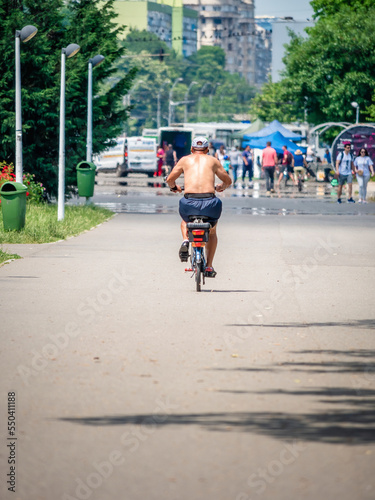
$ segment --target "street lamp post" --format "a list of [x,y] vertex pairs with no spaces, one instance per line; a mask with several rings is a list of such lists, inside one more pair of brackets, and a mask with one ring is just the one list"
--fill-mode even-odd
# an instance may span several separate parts
[[186,101],[185,103],[185,107],[184,122],[187,123],[188,121],[188,97],[191,87],[198,84],[198,82],[192,81],[189,86],[185,94],[184,99]]
[[167,79],[163,82],[163,86],[161,87],[160,88],[157,97],[157,120],[156,118],[157,124],[157,125],[158,130],[161,126],[161,105],[160,101],[161,97],[161,93],[163,92],[165,83],[166,84],[171,82],[169,81],[171,80]]
[[21,99],[21,74],[20,51],[20,41],[26,43],[37,34],[37,28],[31,25],[27,25],[21,30],[16,30],[15,35],[15,103],[16,125],[16,155],[15,159],[16,167],[16,182],[22,183],[23,179],[22,148],[22,122]]
[[356,108],[356,124],[360,123],[359,122],[359,104],[356,102],[351,102],[351,106],[355,108]]
[[59,171],[58,180],[58,221],[63,220],[64,219],[65,199],[65,60],[72,57],[80,50],[80,46],[76,44],[71,44],[61,50],[61,80],[60,103],[60,119],[59,142],[59,166],[58,173]]
[[200,121],[201,117],[201,101],[202,95],[205,89],[209,83],[210,82],[206,82],[202,87],[199,93],[198,102],[198,121]]
[[86,161],[91,163],[92,159],[92,131],[93,127],[92,121],[93,123],[92,104],[92,71],[94,67],[100,64],[104,60],[104,56],[100,55],[96,55],[95,57],[90,59],[88,65],[88,104],[87,127],[87,133],[86,156]]
[[180,77],[175,80],[170,90],[169,95],[169,107],[168,122],[168,126],[170,126],[172,122],[173,106],[174,104],[172,100],[173,96],[173,91],[178,82],[182,81],[183,79]]
[[221,84],[217,82],[214,87],[210,95],[210,108],[212,108],[212,101],[213,95],[215,92],[217,87],[221,85]]

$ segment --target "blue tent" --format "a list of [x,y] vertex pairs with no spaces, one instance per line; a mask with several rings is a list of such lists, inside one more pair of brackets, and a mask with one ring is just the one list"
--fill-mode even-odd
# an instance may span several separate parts
[[286,146],[289,151],[293,153],[298,149],[305,153],[306,148],[298,146],[293,142],[284,137],[279,131],[274,133],[264,137],[250,138],[246,141],[247,136],[243,138],[245,139],[242,143],[242,147],[244,148],[248,145],[252,148],[264,149],[268,145],[266,144],[269,140],[271,142],[271,146],[275,149],[277,153],[283,153],[282,146]]
[[275,120],[267,126],[257,132],[252,133],[244,135],[243,138],[244,141],[248,140],[251,138],[258,138],[268,136],[276,132],[280,132],[283,137],[294,141],[298,141],[302,139],[302,136],[294,133],[283,126],[278,120]]

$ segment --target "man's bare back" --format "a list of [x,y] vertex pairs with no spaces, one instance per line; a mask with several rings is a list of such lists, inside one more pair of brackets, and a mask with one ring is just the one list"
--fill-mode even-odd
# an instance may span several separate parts
[[215,175],[224,182],[216,188],[217,191],[222,191],[231,184],[231,180],[229,176],[225,171],[220,162],[215,158],[206,154],[206,151],[198,151],[194,150],[191,154],[180,159],[172,171],[167,180],[168,184],[172,187],[178,177],[183,173],[184,177],[185,193],[215,193]]

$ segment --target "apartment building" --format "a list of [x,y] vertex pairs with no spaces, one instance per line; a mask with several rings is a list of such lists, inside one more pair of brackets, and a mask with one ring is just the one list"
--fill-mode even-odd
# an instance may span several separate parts
[[196,10],[184,6],[182,0],[157,0],[153,1],[143,0],[115,0],[114,7],[118,15],[117,20],[118,24],[126,26],[128,30],[124,33],[124,37],[130,29],[146,30],[155,34],[169,46],[173,48],[177,53],[185,57],[188,57],[197,51],[197,41],[198,19],[199,15]]
[[199,13],[198,32],[198,49],[203,45],[218,46],[223,48],[226,54],[226,69],[232,73],[238,73],[246,79],[250,85],[255,85],[255,35],[254,12],[254,0],[183,0],[185,6],[195,10]]

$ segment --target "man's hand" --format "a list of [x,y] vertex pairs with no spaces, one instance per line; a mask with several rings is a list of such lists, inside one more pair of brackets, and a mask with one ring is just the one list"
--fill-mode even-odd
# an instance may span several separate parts
[[182,191],[181,187],[180,186],[176,184],[173,188],[171,188],[169,189],[173,192],[176,192],[181,193]]
[[223,192],[226,188],[226,184],[225,186],[222,184],[217,185],[215,186],[215,190],[218,192]]

